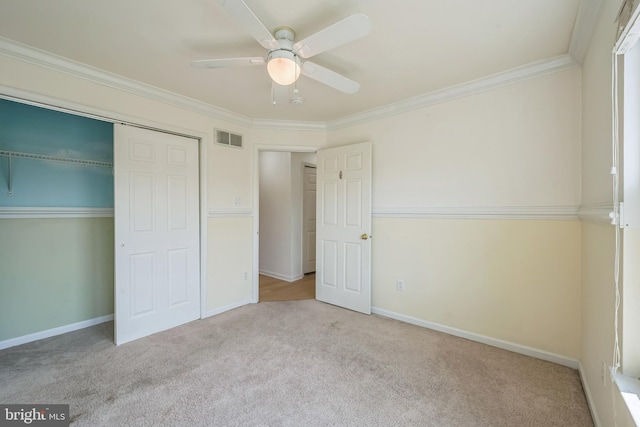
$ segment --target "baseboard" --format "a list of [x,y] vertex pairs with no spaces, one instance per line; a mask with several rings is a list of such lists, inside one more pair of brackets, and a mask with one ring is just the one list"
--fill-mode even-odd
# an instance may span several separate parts
[[251,304],[252,300],[249,298],[240,301],[206,311],[203,318],[204,318],[216,315],[245,305]]
[[372,313],[397,320],[445,333],[455,336],[478,342],[517,353],[569,367],[574,369],[578,369],[578,360],[545,351],[502,340],[478,334],[436,323],[424,320],[378,308],[372,306]]
[[114,320],[114,315],[112,314],[107,315],[55,328],[26,335],[2,341],[0,341],[0,350],[43,339],[86,328],[110,321]]
[[286,276],[276,273],[271,272],[269,271],[261,270],[260,269],[259,274],[282,280],[289,282],[293,282],[301,279],[305,276],[303,275],[290,276]]
[[582,363],[578,361],[578,370],[583,388],[589,409],[594,423],[595,427],[601,427],[600,419],[599,419],[596,408],[587,380]]

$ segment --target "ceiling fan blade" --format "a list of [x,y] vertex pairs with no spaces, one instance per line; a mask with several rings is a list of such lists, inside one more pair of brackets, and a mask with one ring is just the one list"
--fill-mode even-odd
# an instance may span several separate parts
[[273,36],[245,3],[243,0],[217,0],[220,5],[255,39],[266,49],[278,49],[279,45]]
[[306,60],[302,67],[302,74],[317,81],[333,88],[347,94],[353,94],[359,91],[360,84],[344,76],[326,68]]
[[367,35],[372,30],[372,23],[369,17],[361,13],[357,13],[349,16],[317,32],[294,44],[293,48],[296,53],[303,58],[308,58]]
[[208,69],[217,68],[244,67],[246,66],[263,65],[266,63],[265,59],[261,57],[245,57],[243,58],[234,58],[216,59],[196,60],[191,62],[191,65],[196,68]]

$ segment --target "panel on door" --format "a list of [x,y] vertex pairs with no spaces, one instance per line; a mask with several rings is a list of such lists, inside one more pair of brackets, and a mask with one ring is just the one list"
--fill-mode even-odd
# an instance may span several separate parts
[[197,140],[123,125],[115,125],[114,145],[115,233],[115,340],[120,344],[200,318],[199,194],[198,149]]
[[366,142],[321,150],[317,154],[317,223],[316,246],[317,250],[316,273],[316,299],[367,314],[371,312],[371,143]]

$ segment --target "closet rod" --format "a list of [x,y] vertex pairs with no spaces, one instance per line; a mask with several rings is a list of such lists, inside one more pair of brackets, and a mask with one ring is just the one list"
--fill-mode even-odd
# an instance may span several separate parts
[[104,162],[100,161],[79,159],[62,157],[19,152],[9,151],[0,150],[0,156],[4,156],[9,157],[10,160],[13,157],[18,157],[36,159],[54,161],[73,163],[86,165],[99,166],[107,167],[112,168],[113,164],[109,162]]

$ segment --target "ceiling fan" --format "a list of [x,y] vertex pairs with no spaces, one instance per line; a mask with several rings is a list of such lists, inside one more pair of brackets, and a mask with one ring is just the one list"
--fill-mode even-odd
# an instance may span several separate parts
[[249,57],[199,60],[190,62],[192,66],[205,69],[256,66],[267,65],[267,71],[272,80],[279,85],[286,86],[293,84],[301,74],[347,94],[356,93],[360,87],[358,83],[334,71],[309,61],[301,61],[367,35],[371,30],[372,25],[369,17],[360,13],[353,14],[299,41],[294,41],[295,33],[290,27],[278,27],[271,34],[243,0],[217,0],[226,11],[268,51],[266,57]]

